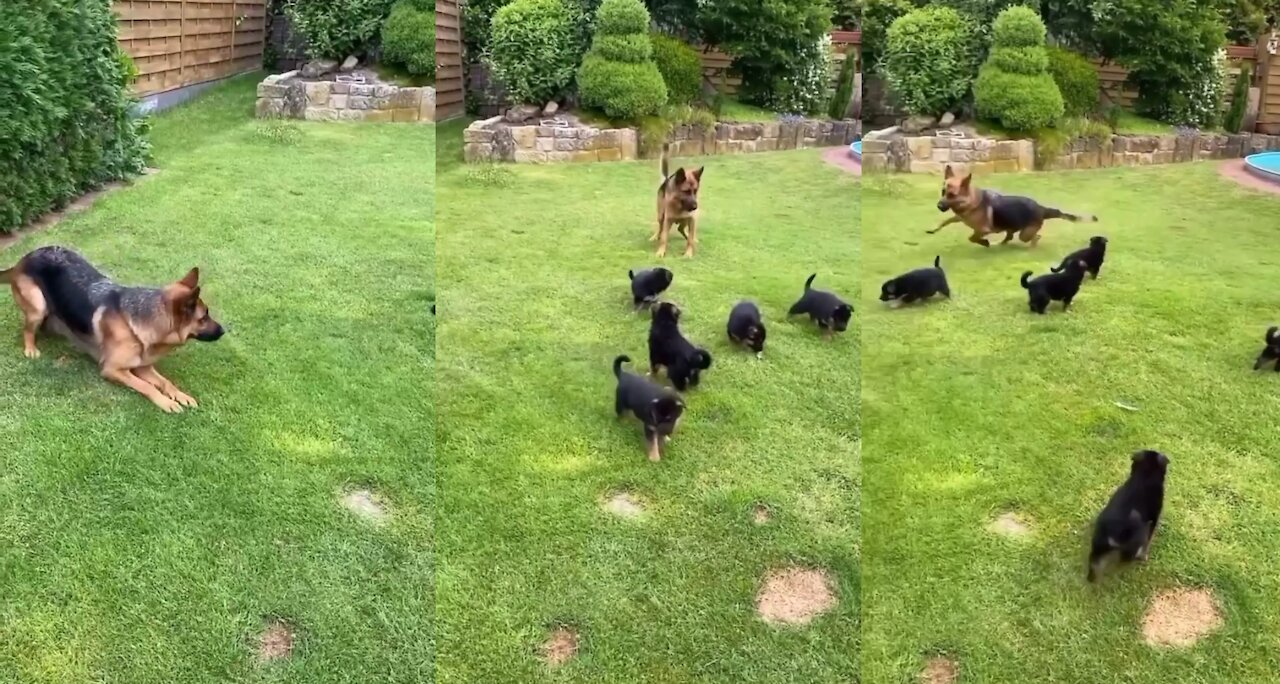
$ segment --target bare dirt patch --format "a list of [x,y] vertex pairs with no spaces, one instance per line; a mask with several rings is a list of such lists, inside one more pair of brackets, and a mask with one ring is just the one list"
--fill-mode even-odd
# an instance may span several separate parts
[[752,520],[755,525],[764,525],[770,522],[773,516],[769,507],[763,504],[757,504],[753,507],[752,514]]
[[1220,628],[1224,624],[1221,612],[1212,593],[1205,589],[1178,588],[1159,593],[1153,599],[1144,616],[1142,628],[1145,641],[1150,645],[1157,646],[1185,648],[1193,645],[1203,637]]
[[552,668],[561,666],[573,658],[577,654],[579,638],[577,632],[571,628],[564,626],[560,626],[553,630],[540,648],[543,659]]
[[273,662],[289,657],[293,651],[295,640],[294,630],[285,621],[278,619],[271,619],[267,623],[263,631],[258,637],[257,650],[258,660],[263,663]]
[[834,607],[836,601],[829,576],[825,571],[798,567],[790,567],[772,571],[767,576],[763,586],[756,598],[757,612],[763,620],[771,624],[792,625],[806,625],[818,616]]
[[366,488],[358,488],[341,492],[340,501],[342,506],[357,516],[374,523],[380,523],[385,522],[389,515],[386,505],[375,493]]
[[993,520],[986,528],[989,532],[1011,538],[1021,538],[1031,534],[1029,523],[1024,516],[1014,512],[1006,512]]
[[942,656],[935,656],[928,660],[925,667],[920,673],[919,680],[921,684],[954,684],[958,677],[958,667],[954,661]]
[[646,511],[643,502],[636,496],[628,492],[623,491],[614,493],[605,499],[602,505],[603,509],[610,513],[623,518],[638,518]]

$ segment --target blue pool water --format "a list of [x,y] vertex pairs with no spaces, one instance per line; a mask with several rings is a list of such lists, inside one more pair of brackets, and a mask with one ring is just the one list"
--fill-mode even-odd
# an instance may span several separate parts
[[851,144],[850,148],[854,158],[860,161],[861,160],[862,142],[858,141]]
[[1247,170],[1257,176],[1274,181],[1280,182],[1280,152],[1266,152],[1247,156],[1244,161]]

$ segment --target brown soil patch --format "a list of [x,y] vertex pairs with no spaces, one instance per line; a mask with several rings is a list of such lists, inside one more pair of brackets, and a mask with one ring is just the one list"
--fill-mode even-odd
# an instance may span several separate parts
[[1280,194],[1280,183],[1272,182],[1259,177],[1248,171],[1242,159],[1227,161],[1219,165],[1218,170],[1220,175],[1239,184],[1254,190],[1275,194]]
[[295,639],[294,632],[288,624],[278,619],[272,619],[258,638],[257,656],[262,663],[275,661],[289,657],[293,650]]
[[342,506],[357,516],[374,523],[383,523],[389,516],[385,505],[378,496],[369,489],[360,488],[348,491],[342,494],[340,500]]
[[1021,515],[1013,512],[1006,512],[995,519],[987,526],[987,530],[992,533],[1012,538],[1020,538],[1029,535],[1031,531],[1029,525]]
[[928,661],[918,680],[923,684],[954,684],[958,677],[958,666],[951,660],[941,656],[935,656]]
[[764,525],[768,523],[772,520],[772,513],[768,506],[761,504],[757,504],[753,507],[752,516],[753,523],[757,525]]
[[627,492],[618,492],[609,497],[603,504],[603,508],[608,512],[623,518],[635,518],[641,516],[645,511],[643,503],[635,496]]
[[576,631],[568,627],[561,626],[552,631],[540,648],[544,661],[551,667],[558,667],[564,664],[574,657],[578,650],[578,635]]
[[796,567],[772,571],[766,578],[764,585],[756,598],[756,607],[761,618],[770,624],[805,625],[821,614],[834,607],[836,600],[831,588],[831,581],[825,571]]
[[1223,625],[1223,618],[1212,593],[1204,589],[1193,589],[1179,588],[1159,593],[1152,601],[1143,619],[1142,629],[1145,641],[1151,646],[1188,647]]

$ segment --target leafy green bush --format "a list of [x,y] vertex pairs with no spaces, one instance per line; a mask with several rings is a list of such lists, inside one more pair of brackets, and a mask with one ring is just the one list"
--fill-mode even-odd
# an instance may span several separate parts
[[839,119],[844,117],[852,101],[856,75],[854,55],[850,54],[845,57],[838,77],[836,90],[831,99],[828,109],[828,116],[833,119]]
[[[826,97],[825,85],[815,94],[811,79],[818,65],[816,56],[820,39],[829,33],[832,13],[827,0],[777,0],[766,2],[759,0],[715,0],[698,3],[698,32],[703,43],[716,45],[734,57],[732,68],[742,79],[738,95],[744,102],[765,107],[795,111],[824,106]],[[805,85],[796,85],[796,79],[806,79]]]
[[815,42],[796,51],[792,72],[776,78],[767,97],[763,101],[764,106],[776,112],[791,114],[816,114],[829,104],[831,76],[831,40],[829,35],[824,34]]
[[1231,133],[1239,133],[1242,126],[1247,106],[1248,92],[1250,88],[1251,76],[1249,65],[1243,65],[1238,74],[1233,93],[1231,105],[1224,121],[1224,129]]
[[862,47],[864,64],[868,73],[878,71],[886,45],[888,29],[898,18],[905,15],[914,9],[914,5],[908,0],[866,0],[861,18],[862,26]]
[[1084,116],[1096,111],[1099,102],[1100,82],[1098,73],[1091,63],[1081,55],[1062,48],[1055,47],[1048,50],[1049,62],[1049,71],[1058,87],[1064,102],[1064,108],[1066,116]]
[[435,77],[435,33],[434,10],[429,12],[419,7],[424,0],[401,0],[394,5],[382,31],[382,57],[385,61],[403,66],[411,74]]
[[[652,48],[647,36],[649,22],[648,13],[641,0],[603,0],[596,17],[596,33],[591,50],[587,54],[578,73],[578,85],[582,104],[600,110],[610,117],[633,120],[654,114],[667,102],[668,94],[662,75],[652,58]],[[640,46],[638,54],[625,55],[630,59],[617,59],[623,52],[614,48],[623,42],[634,42]],[[640,41],[623,40],[638,37]]]
[[126,178],[143,170],[148,147],[144,138],[146,120],[130,117],[133,100],[127,91],[133,64],[117,47],[115,21],[108,2],[75,0],[28,0],[8,4],[0,16],[0,126],[0,233],[12,231],[51,209],[58,209],[73,198],[104,183]]
[[1198,59],[1181,69],[1160,73],[1144,70],[1130,73],[1129,80],[1139,86],[1139,95],[1135,108],[1139,114],[1170,124],[1204,128],[1211,128],[1219,122],[1222,114],[1221,107],[1226,85],[1226,71],[1225,52],[1220,52]]
[[703,76],[701,59],[697,51],[692,47],[680,40],[660,33],[655,33],[650,36],[654,58],[668,91],[668,101],[673,104],[688,104],[700,99]]
[[632,63],[641,62],[653,57],[653,47],[647,35],[634,33],[625,35],[598,35],[593,44],[596,54],[608,60]]
[[393,0],[286,0],[285,10],[293,28],[305,38],[308,53],[312,58],[341,60],[352,54],[362,55],[368,52],[379,32],[391,8]]
[[905,14],[893,22],[887,31],[885,51],[881,58],[881,68],[890,87],[903,107],[912,114],[936,115],[957,104],[968,93],[973,77],[972,43],[974,36],[974,27],[970,20],[949,7],[931,6]]
[[562,0],[517,0],[497,10],[492,20],[489,52],[486,58],[494,75],[506,88],[515,101],[541,104],[558,96],[572,80],[578,56],[574,41],[575,21],[570,7]]
[[[974,86],[975,109],[981,118],[997,122],[1009,130],[1026,131],[1051,125],[1064,115],[1063,98],[1051,75],[1047,71],[1048,59],[1044,52],[1044,26],[1035,12],[1025,7],[1011,7],[1001,12],[992,28],[995,38],[990,57],[980,70]],[[1029,41],[1039,40],[1038,45]]]

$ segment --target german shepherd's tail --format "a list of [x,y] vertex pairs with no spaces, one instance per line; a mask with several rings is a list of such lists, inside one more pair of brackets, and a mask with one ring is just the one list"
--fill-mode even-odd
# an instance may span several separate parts
[[810,290],[812,282],[815,280],[817,274],[811,274],[805,282],[804,289],[806,292]]
[[1029,289],[1029,279],[1032,274],[1033,276],[1033,271],[1027,271],[1022,274],[1020,281],[1021,286],[1025,289]]
[[661,179],[664,183],[670,174],[669,169],[669,155],[670,143],[664,141],[662,148],[660,166]]
[[1055,208],[1044,207],[1044,220],[1060,218],[1073,222],[1098,222],[1098,218],[1094,215],[1082,214],[1078,215],[1065,212]]
[[631,362],[631,359],[625,355],[620,355],[613,360],[613,372],[616,377],[620,377],[622,370],[622,364]]

